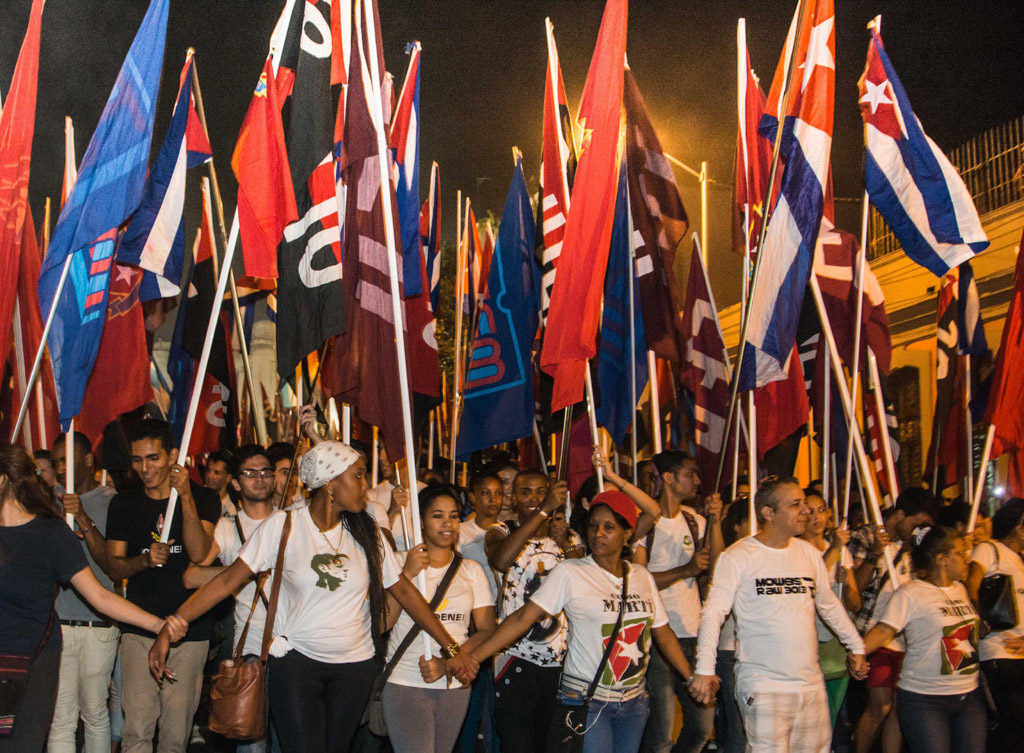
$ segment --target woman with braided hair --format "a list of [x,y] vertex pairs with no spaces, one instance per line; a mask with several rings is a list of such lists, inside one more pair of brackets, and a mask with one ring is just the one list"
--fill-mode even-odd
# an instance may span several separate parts
[[[267,671],[269,710],[285,753],[348,750],[361,718],[385,647],[383,637],[389,593],[415,622],[442,646],[449,671],[461,679],[473,679],[477,666],[458,646],[396,563],[394,553],[365,508],[368,487],[365,458],[346,444],[327,440],[314,446],[300,461],[299,478],[313,493],[308,507],[272,513],[244,544],[236,561],[194,594],[177,611],[184,620],[194,620],[257,574],[274,567],[288,514],[293,520],[285,546],[282,577]],[[149,656],[153,673],[160,672],[168,647],[168,636],[161,632]]]

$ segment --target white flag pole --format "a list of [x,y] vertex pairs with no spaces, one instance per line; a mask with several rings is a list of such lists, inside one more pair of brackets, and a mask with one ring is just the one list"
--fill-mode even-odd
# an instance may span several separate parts
[[[601,443],[596,420],[596,407],[594,396],[590,361],[586,360],[585,383],[587,403],[587,410],[590,426],[592,442],[593,446],[599,446]],[[603,475],[600,468],[596,474],[598,490],[599,493],[604,491],[604,482]],[[571,407],[566,409],[571,410]]]
[[[220,268],[217,288],[213,301],[200,359],[195,371],[192,393],[178,454],[179,463],[184,463],[188,450],[203,389],[214,338],[219,321],[219,314],[227,286],[233,258],[238,243],[239,225],[237,209],[233,219],[227,246]],[[164,543],[168,541],[178,498],[177,491],[172,487],[167,503],[160,540]]]
[[868,353],[869,374],[874,388],[874,396],[880,442],[881,447],[884,454],[886,470],[891,495],[894,501],[898,495],[899,491],[894,458],[888,429],[887,416],[884,404],[879,373],[876,356],[869,346]]
[[[20,298],[16,295],[14,304],[12,330],[14,343],[16,373],[21,393],[21,398],[24,403],[27,399],[32,390],[28,387],[27,380],[23,333],[20,308]],[[31,452],[33,448],[33,443],[31,427],[31,422],[24,422],[24,437],[25,447]],[[47,446],[44,440],[41,445],[45,450]]]
[[[380,168],[382,207],[388,256],[390,288],[393,320],[398,363],[399,386],[408,474],[407,483],[409,494],[414,544],[418,545],[423,542],[420,526],[415,450],[409,388],[402,306],[400,295],[398,266],[400,259],[396,251],[395,231],[387,156],[388,151],[382,107],[376,45],[367,53],[362,34],[356,34],[364,63],[369,60],[371,87],[370,98],[370,112],[376,130]],[[362,0],[356,0],[362,5],[369,40],[376,40],[377,34],[372,4]],[[426,594],[425,570],[417,574],[416,583],[421,593]],[[430,637],[423,631],[423,650],[426,657],[431,657]]]
[[[865,273],[867,265],[866,256],[867,233],[869,210],[869,198],[866,190],[863,195],[863,203],[860,247],[857,257],[857,267],[855,289],[857,300],[855,309],[854,334],[854,350],[851,376],[852,384],[851,406],[854,408],[847,427],[849,435],[859,431],[856,415],[858,406],[859,377]],[[849,499],[852,479],[851,475],[853,447],[852,443],[848,442],[845,456],[844,499]]]
[[972,499],[972,508],[967,531],[969,533],[973,532],[976,525],[977,518],[979,511],[981,499],[984,488],[984,479],[986,470],[990,457],[993,445],[996,426],[991,424],[987,430],[985,443],[977,478],[974,488],[974,495]]
[[346,444],[351,444],[351,406],[345,402],[342,407],[342,441]]
[[[65,488],[67,494],[75,494],[75,485],[76,481],[74,471],[74,418],[69,422],[69,428],[65,435],[65,469],[66,473]],[[73,515],[65,513],[65,518],[68,525],[73,531],[74,528],[74,519]]]
[[964,372],[963,377],[964,407],[965,447],[967,472],[964,479],[966,497],[973,500],[974,496],[973,440],[972,415],[970,405],[972,392],[971,377],[971,355],[967,353],[962,356]]

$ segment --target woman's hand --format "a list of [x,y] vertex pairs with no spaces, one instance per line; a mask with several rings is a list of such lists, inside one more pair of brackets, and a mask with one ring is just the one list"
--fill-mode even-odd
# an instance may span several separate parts
[[317,419],[316,408],[312,404],[300,406],[298,417],[299,424],[302,431],[312,442],[313,446],[324,440],[317,431]]
[[849,529],[837,529],[833,530],[829,550],[834,551],[841,551],[843,547],[847,546],[850,539],[851,533]]
[[176,643],[184,639],[187,633],[189,626],[189,622],[175,613],[166,618],[163,624],[169,632],[171,643]]
[[425,544],[421,544],[408,551],[403,571],[406,577],[411,581],[422,571],[428,566],[429,561],[429,557]]
[[421,675],[424,681],[428,683],[433,683],[446,675],[445,660],[439,657],[433,657],[428,660],[426,657],[421,656],[419,660],[419,664]]
[[159,684],[165,677],[174,681],[175,676],[166,666],[166,659],[169,652],[170,644],[170,628],[166,624],[160,631],[155,640],[149,652],[149,661],[150,671]]
[[446,660],[446,667],[448,675],[460,681],[462,684],[467,685],[474,679],[479,669],[479,662],[469,651],[462,651],[453,658]]
[[393,521],[395,517],[399,515],[403,509],[408,506],[410,497],[408,489],[405,486],[399,485],[393,488],[391,492],[391,500],[388,512],[389,520]]

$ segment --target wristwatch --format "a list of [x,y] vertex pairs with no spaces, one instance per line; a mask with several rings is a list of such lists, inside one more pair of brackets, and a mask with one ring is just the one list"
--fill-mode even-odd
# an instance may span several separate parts
[[460,653],[460,647],[457,642],[453,642],[441,648],[441,655],[446,659],[452,659]]

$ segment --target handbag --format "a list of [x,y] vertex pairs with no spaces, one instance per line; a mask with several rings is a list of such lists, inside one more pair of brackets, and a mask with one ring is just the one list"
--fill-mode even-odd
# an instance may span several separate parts
[[267,716],[266,684],[265,679],[267,661],[276,614],[284,561],[284,554],[292,523],[292,514],[288,513],[283,527],[272,580],[271,593],[267,609],[260,656],[243,657],[242,651],[256,604],[262,593],[267,574],[263,574],[258,582],[249,615],[231,658],[221,662],[212,682],[210,698],[209,730],[234,740],[251,741],[265,737]]
[[0,737],[12,736],[18,712],[25,696],[30,676],[32,665],[46,644],[53,628],[55,612],[51,609],[50,616],[42,637],[31,656],[7,655],[0,655]]
[[[389,678],[414,640],[418,636],[421,629],[419,625],[414,625],[403,640],[382,673],[375,678],[362,722],[367,724],[371,732],[378,737],[386,737],[388,733],[382,707],[382,693]],[[428,607],[433,612],[445,596],[464,558],[455,551],[452,561],[438,585]]]
[[622,589],[619,612],[612,632],[594,677],[589,685],[582,704],[572,704],[562,701],[557,702],[552,720],[552,725],[549,732],[547,749],[548,753],[582,753],[585,734],[588,730],[586,725],[590,704],[621,630],[627,597],[629,567],[627,563],[623,561]]
[[[980,618],[987,622],[993,631],[1007,630],[1016,627],[1019,622],[1019,616],[1015,589],[1012,576],[1003,572],[983,577],[978,590],[978,611]],[[997,568],[999,567],[999,554],[998,547],[989,542],[995,552]]]

